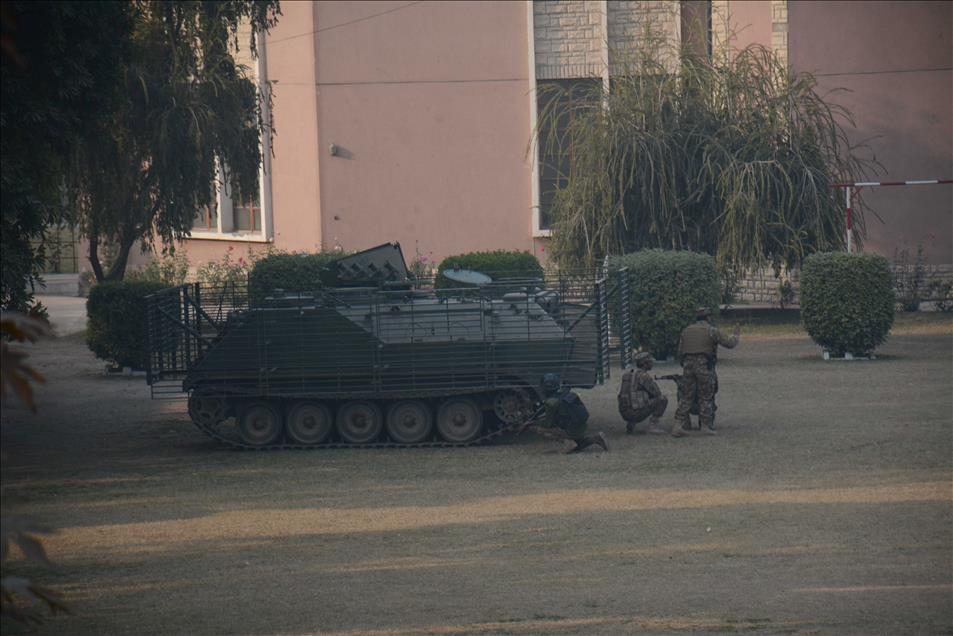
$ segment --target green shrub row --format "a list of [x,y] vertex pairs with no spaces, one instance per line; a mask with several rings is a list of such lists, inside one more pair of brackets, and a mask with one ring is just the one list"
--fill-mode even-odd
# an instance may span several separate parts
[[151,281],[102,282],[91,289],[87,303],[87,321],[86,340],[89,347],[98,358],[138,370],[145,368],[147,352],[146,319],[144,297],[170,286]]
[[885,341],[893,322],[896,298],[893,286],[893,276],[887,259],[877,254],[850,254],[839,252],[813,254],[806,259],[802,268],[800,296],[802,322],[806,331],[815,342],[837,357],[849,352],[853,355],[866,355]]
[[[704,306],[717,313],[721,294],[721,284],[713,257],[693,252],[650,249],[610,258],[610,269],[615,270],[625,267],[629,268],[632,337],[635,345],[643,350],[650,351],[655,358],[664,359],[676,354],[681,329],[694,321],[696,308]],[[613,303],[614,324],[618,325],[618,296]]]
[[457,267],[464,269],[478,271],[495,279],[500,278],[543,278],[544,270],[536,257],[528,252],[516,251],[497,250],[493,251],[472,252],[453,256],[449,256],[441,261],[437,268],[437,274],[434,285],[436,289],[445,288],[462,287],[461,283],[452,281],[443,276],[442,272]]
[[292,253],[274,252],[262,258],[255,263],[248,277],[249,294],[254,299],[260,299],[271,293],[275,289],[281,289],[287,292],[314,292],[322,288],[320,274],[325,265],[331,261],[341,257],[342,253],[334,252],[304,253]]

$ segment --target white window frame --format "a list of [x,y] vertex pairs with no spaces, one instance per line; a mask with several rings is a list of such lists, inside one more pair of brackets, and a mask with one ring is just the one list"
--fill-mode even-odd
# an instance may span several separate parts
[[537,138],[538,112],[535,49],[535,33],[533,0],[526,0],[527,18],[528,63],[531,152],[532,169],[531,174],[531,200],[532,222],[531,232],[533,238],[547,238],[551,236],[551,229],[540,227],[540,181],[539,142]]
[[[274,241],[271,175],[270,131],[266,130],[262,133],[261,145],[262,161],[259,171],[259,230],[255,231],[233,229],[233,206],[231,194],[231,188],[226,179],[221,165],[216,161],[216,179],[218,184],[217,205],[218,209],[216,229],[192,229],[189,239],[235,241],[257,243],[270,243]],[[266,91],[270,90],[266,77],[267,64],[264,34],[257,34],[258,54],[256,61],[258,94],[262,104],[262,116],[269,121],[268,99],[264,97]]]

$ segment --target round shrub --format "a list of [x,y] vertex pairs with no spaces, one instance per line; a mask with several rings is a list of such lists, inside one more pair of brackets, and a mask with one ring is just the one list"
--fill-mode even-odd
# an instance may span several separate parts
[[631,320],[633,341],[639,347],[650,352],[658,359],[664,359],[676,353],[681,330],[694,320],[695,310],[701,306],[709,307],[713,312],[717,312],[721,295],[721,286],[714,259],[709,255],[685,251],[672,251],[650,249],[610,258],[610,267],[613,271],[628,266],[631,294]]
[[345,255],[337,252],[299,253],[289,253],[275,252],[262,258],[256,262],[248,277],[249,293],[254,300],[265,297],[275,289],[281,289],[287,292],[314,292],[322,288],[320,273],[327,263]]
[[87,302],[87,319],[86,341],[91,351],[99,358],[119,365],[139,370],[145,367],[147,356],[147,341],[145,305],[143,298],[151,294],[170,287],[162,283],[150,281],[121,281],[100,283],[91,288]]
[[434,288],[445,288],[462,287],[461,283],[450,280],[443,276],[441,272],[458,266],[462,269],[474,270],[495,278],[543,278],[544,274],[543,268],[536,257],[528,252],[516,251],[498,250],[494,251],[473,252],[447,257],[438,265]]
[[849,352],[853,355],[866,355],[886,340],[894,318],[895,296],[889,263],[884,257],[874,254],[850,254],[839,252],[814,254],[806,259],[802,268],[800,297],[802,321],[805,329],[815,342],[837,357]]

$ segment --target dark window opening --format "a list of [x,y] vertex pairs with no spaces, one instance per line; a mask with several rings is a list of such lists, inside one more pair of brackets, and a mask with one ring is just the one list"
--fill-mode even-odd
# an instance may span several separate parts
[[553,205],[557,192],[568,184],[571,174],[573,161],[572,146],[567,134],[579,110],[597,100],[602,82],[602,78],[576,78],[574,79],[542,80],[537,81],[537,105],[539,144],[539,229],[544,230],[551,228]]
[[216,203],[205,206],[201,206],[193,220],[193,229],[198,230],[218,231],[218,213]]

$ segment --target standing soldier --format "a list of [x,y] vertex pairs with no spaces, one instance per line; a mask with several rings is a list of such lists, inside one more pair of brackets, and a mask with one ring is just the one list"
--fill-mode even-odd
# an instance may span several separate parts
[[650,416],[647,432],[651,434],[658,434],[666,432],[659,425],[660,418],[664,415],[668,402],[649,372],[653,366],[654,360],[649,352],[640,352],[634,357],[635,367],[627,369],[623,375],[618,396],[618,404],[620,414],[626,422],[626,432],[631,435],[635,430],[635,425]]
[[561,387],[561,381],[558,375],[550,373],[542,377],[541,388],[544,397],[543,408],[545,420],[534,428],[539,434],[556,439],[571,439],[576,445],[565,452],[570,453],[578,452],[594,444],[598,445],[605,451],[609,450],[605,439],[601,432],[593,436],[586,435],[588,416],[588,411],[577,394],[567,388]]
[[715,394],[717,390],[717,377],[715,369],[717,360],[717,345],[732,349],[739,341],[740,329],[736,326],[732,336],[727,336],[709,321],[710,311],[706,308],[699,308],[696,312],[696,321],[681,332],[678,350],[683,371],[683,389],[675,415],[675,422],[672,429],[672,436],[680,437],[685,434],[683,429],[690,429],[690,410],[697,393],[700,427],[707,428],[708,434],[715,435]]

